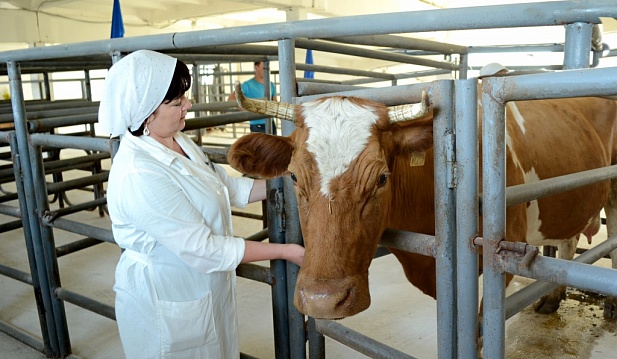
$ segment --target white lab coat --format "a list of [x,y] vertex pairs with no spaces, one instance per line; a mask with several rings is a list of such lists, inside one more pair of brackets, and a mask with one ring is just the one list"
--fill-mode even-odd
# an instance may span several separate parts
[[116,313],[120,336],[127,358],[239,358],[239,350],[235,290],[235,269],[244,257],[244,239],[232,236],[231,206],[242,207],[247,204],[253,181],[247,178],[232,178],[219,166],[211,163],[199,148],[185,134],[179,133],[174,137],[190,159],[173,152],[148,136],[136,137],[127,132],[113,161],[108,184],[107,197],[114,238],[121,248],[125,248],[116,269]]

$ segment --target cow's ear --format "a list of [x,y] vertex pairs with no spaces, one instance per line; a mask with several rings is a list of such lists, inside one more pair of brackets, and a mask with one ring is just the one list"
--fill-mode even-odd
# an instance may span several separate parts
[[433,146],[433,119],[431,115],[429,117],[403,124],[399,124],[392,126],[391,131],[395,151],[401,155],[407,155],[413,153],[422,153],[429,149]]
[[290,139],[286,137],[276,136],[260,133],[251,133],[238,139],[230,148],[227,154],[227,158],[231,167],[242,173],[263,178],[272,178],[283,175],[287,170],[292,155],[293,147]]

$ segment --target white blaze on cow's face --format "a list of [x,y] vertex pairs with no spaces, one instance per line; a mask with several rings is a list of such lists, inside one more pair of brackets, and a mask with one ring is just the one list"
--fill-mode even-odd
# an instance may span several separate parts
[[307,149],[314,157],[321,175],[320,191],[326,198],[331,198],[329,186],[332,179],[344,173],[348,168],[350,164],[365,148],[371,135],[371,129],[375,124],[378,117],[371,108],[366,108],[340,98],[330,98],[326,100],[303,104],[302,109],[305,125],[309,130]]

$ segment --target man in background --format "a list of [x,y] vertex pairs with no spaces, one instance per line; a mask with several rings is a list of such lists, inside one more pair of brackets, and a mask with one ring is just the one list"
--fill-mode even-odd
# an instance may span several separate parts
[[[264,92],[264,61],[259,61],[254,63],[254,69],[255,73],[253,78],[242,83],[241,87],[244,94],[247,98],[265,99]],[[265,117],[260,119],[250,120],[250,132],[260,132],[265,133],[266,127]],[[276,89],[274,83],[270,82],[270,99],[277,102],[276,95]],[[276,127],[274,119],[270,119],[272,126],[272,134],[276,135],[277,133]],[[229,96],[228,101],[236,101],[235,93],[233,93]]]

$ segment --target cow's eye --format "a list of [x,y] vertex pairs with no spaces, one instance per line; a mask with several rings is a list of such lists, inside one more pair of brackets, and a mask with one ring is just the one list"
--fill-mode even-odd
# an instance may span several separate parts
[[297,183],[297,178],[295,174],[293,173],[291,173],[290,176],[293,182],[296,183]]
[[388,174],[386,173],[384,173],[380,175],[377,182],[378,187],[380,187],[384,186],[387,182]]

